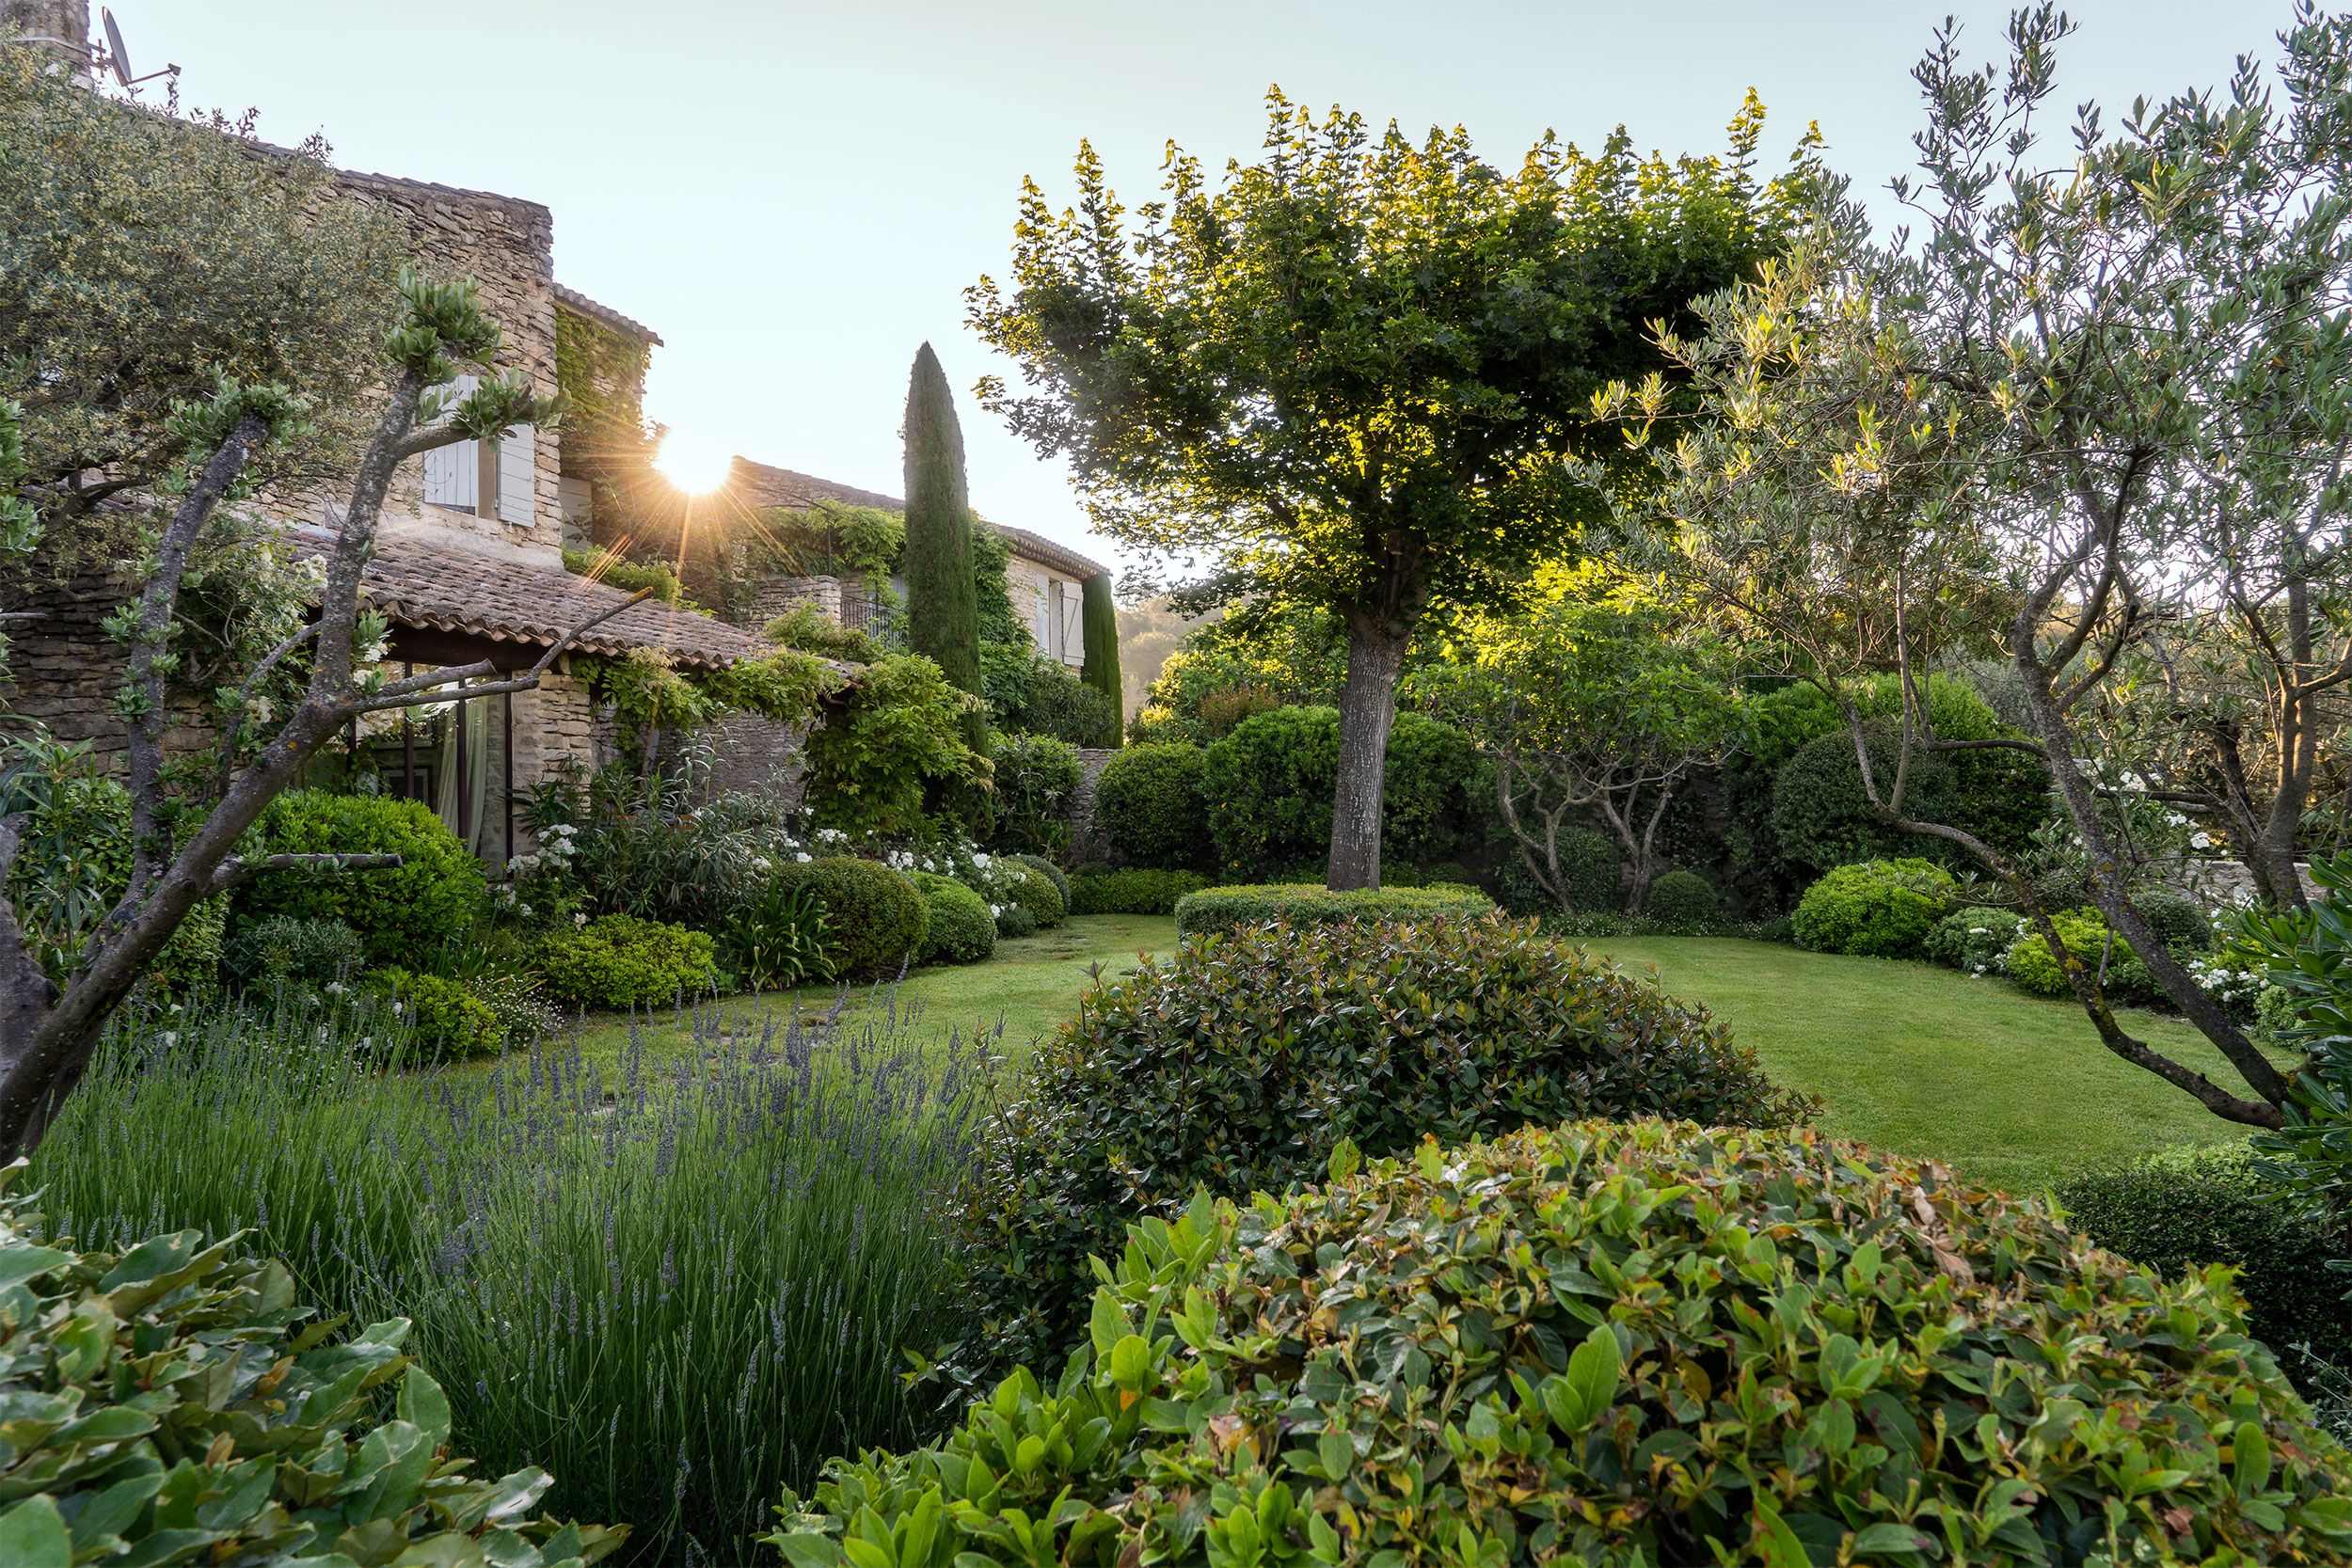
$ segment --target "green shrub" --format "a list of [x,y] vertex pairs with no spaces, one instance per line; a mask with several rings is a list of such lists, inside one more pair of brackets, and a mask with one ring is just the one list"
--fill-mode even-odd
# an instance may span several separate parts
[[1109,759],[1097,781],[1092,808],[1092,823],[1110,842],[1120,858],[1137,866],[1157,869],[1203,869],[1214,859],[1204,788],[1206,752],[1187,742],[1132,745]]
[[2280,1198],[2275,1184],[2259,1172],[2251,1150],[2241,1144],[2169,1151],[2123,1164],[2071,1174],[2058,1183],[2054,1193],[2074,1225],[2101,1245],[2172,1278],[2185,1277],[2213,1263],[2237,1269],[2236,1287],[2247,1298],[2249,1329],[2273,1348],[2292,1370],[2287,1348],[2300,1344],[2339,1364],[2352,1364],[2352,1316],[2344,1302],[2352,1279],[2328,1264],[2338,1251],[2323,1216]]
[[1085,993],[1074,1017],[1037,1050],[1025,1096],[996,1113],[969,1201],[975,1272],[989,1353],[1034,1355],[1060,1343],[1085,1302],[1087,1255],[1115,1250],[1125,1222],[1179,1209],[1199,1184],[1234,1195],[1311,1180],[1342,1137],[1374,1152],[1408,1148],[1428,1132],[1451,1140],[1581,1117],[1661,1114],[1723,1123],[1778,1122],[1803,1114],[1804,1102],[1772,1087],[1755,1059],[1705,1014],[1523,923],[1436,918],[1413,927],[1343,923],[1308,931],[1257,927],[1200,940]]
[[230,978],[246,984],[322,984],[350,978],[364,966],[363,943],[350,927],[338,920],[286,915],[262,917],[241,927],[223,946],[222,967]]
[[1791,918],[1798,944],[1815,951],[1860,956],[1906,958],[1917,956],[1929,932],[1956,901],[1957,885],[1947,871],[1925,860],[1902,859],[1867,862],[1834,868],[1806,890]]
[[1191,871],[1136,867],[1114,870],[1081,870],[1072,878],[1073,911],[1093,914],[1169,915],[1183,897],[1207,885],[1205,877]]
[[1016,902],[998,907],[995,921],[998,936],[1005,938],[1016,939],[1034,935],[1040,927],[1034,908]]
[[[2111,1001],[2148,1003],[2163,995],[2151,972],[2120,937],[2113,937],[2097,909],[2088,908],[2056,913],[2051,921],[2073,958],[2099,979]],[[2073,988],[2044,936],[2026,925],[2006,957],[2006,973],[2023,988],[2038,995],[2073,997]]]
[[882,656],[882,649],[866,628],[846,626],[814,604],[804,602],[768,623],[761,635],[767,640],[786,647],[856,663],[869,662]]
[[257,827],[263,853],[397,853],[403,860],[398,868],[350,872],[289,870],[263,873],[242,885],[234,895],[232,925],[241,926],[274,914],[338,920],[359,933],[369,962],[437,967],[439,956],[467,938],[485,908],[487,888],[482,864],[429,808],[414,800],[297,790],[280,796],[265,810]]
[[10,1486],[0,1511],[0,1558],[22,1568],[63,1568],[72,1561],[287,1563],[382,1562],[480,1563],[542,1568],[598,1560],[621,1545],[627,1530],[562,1526],[531,1512],[550,1478],[528,1468],[496,1481],[469,1477],[452,1447],[450,1402],[440,1386],[404,1350],[411,1324],[396,1318],[344,1338],[295,1303],[294,1280],[284,1263],[242,1257],[234,1236],[211,1245],[195,1230],[154,1236],[122,1255],[42,1243],[21,1197],[0,1202],[0,1402],[9,1412]]
[[1324,1186],[1240,1207],[1205,1201],[1132,1225],[1058,1381],[1022,1370],[985,1395],[935,1448],[838,1464],[810,1499],[787,1495],[773,1542],[794,1565],[1035,1562],[1035,1519],[1054,1520],[1054,1560],[1081,1568],[1136,1562],[1832,1563],[2325,1562],[2352,1553],[2346,1452],[2316,1426],[2265,1349],[2247,1336],[2238,1296],[2218,1271],[2173,1283],[2088,1243],[2038,1203],[1972,1186],[1943,1168],[1802,1133],[1714,1130],[1646,1121],[1531,1128],[1491,1143],[1359,1164],[1343,1151]]
[[1043,856],[1031,853],[1021,853],[1011,857],[1019,863],[1042,876],[1053,884],[1062,902],[1065,913],[1075,912],[1072,908],[1073,885],[1069,876],[1061,867]]
[[[128,889],[132,865],[130,793],[119,781],[81,771],[92,766],[82,749],[0,736],[0,815],[22,815],[19,852],[4,887],[29,948],[59,984],[80,965],[88,937]],[[200,994],[215,983],[222,954],[228,903],[217,895],[199,903],[159,953],[139,983],[143,992],[185,998]],[[10,764],[26,754],[46,768],[19,775],[25,793],[10,800]]]
[[1470,736],[1460,728],[1420,713],[1406,711],[1396,714],[1384,762],[1383,858],[1416,866],[1444,860],[1480,847],[1487,790],[1482,764]]
[[1059,925],[1066,916],[1066,905],[1054,880],[1018,859],[1003,863],[1010,882],[1013,900],[1020,907],[1027,911],[1037,929],[1050,928]]
[[1714,886],[1702,877],[1686,869],[1673,868],[1653,879],[1644,904],[1644,915],[1659,925],[1703,928],[1718,924],[1724,917],[1723,900]]
[[[1621,852],[1615,843],[1603,833],[1581,827],[1563,829],[1555,844],[1560,879],[1568,895],[1571,910],[1588,912],[1621,912],[1624,901]],[[1504,868],[1515,868],[1530,886],[1524,895],[1537,907],[1523,911],[1513,905],[1513,912],[1544,913],[1558,912],[1559,907],[1529,875],[1516,841],[1503,847]]]
[[2135,892],[2132,901],[2138,912],[2168,949],[2178,955],[2198,955],[2212,951],[2217,945],[2213,924],[2206,912],[2195,900],[2170,888],[2155,887]]
[[496,1054],[504,1043],[505,1033],[496,1010],[459,982],[437,975],[414,973],[393,965],[370,971],[361,980],[361,989],[390,1002],[413,1034],[413,1048],[429,1059],[458,1059]]
[[722,931],[721,953],[737,985],[751,990],[788,990],[830,974],[831,927],[829,917],[815,889],[771,872],[734,904]]
[[966,726],[977,701],[951,684],[936,663],[917,654],[894,654],[863,667],[806,738],[807,799],[813,825],[850,833],[918,838],[935,837],[965,820],[978,783],[986,781],[991,765],[966,742]]
[[996,924],[981,895],[953,879],[928,872],[914,872],[910,878],[926,900],[928,911],[927,936],[916,961],[922,964],[961,964],[983,961],[993,954],[997,936]]
[[1923,956],[1932,961],[1977,975],[2004,974],[2007,955],[2026,925],[2025,917],[2016,911],[1982,906],[1964,907],[1938,920],[1923,942]]
[[990,754],[993,767],[995,838],[1007,850],[1050,854],[1062,850],[1067,845],[1071,813],[1084,774],[1076,747],[1050,736],[999,734],[991,736]]
[[706,933],[620,914],[599,917],[572,931],[558,931],[543,941],[539,955],[541,970],[551,995],[567,1006],[612,1009],[669,1004],[709,989],[718,978],[712,941]]
[[[1208,749],[1202,777],[1210,833],[1219,861],[1228,875],[1267,876],[1283,868],[1321,863],[1328,855],[1341,722],[1334,708],[1298,705],[1252,714]],[[1438,721],[1409,712],[1398,714],[1384,765],[1383,855],[1408,863],[1447,858],[1475,846],[1484,793],[1479,786],[1480,762],[1467,735]]]
[[1320,926],[1337,923],[1380,922],[1482,915],[1495,911],[1494,900],[1474,888],[1449,886],[1370,890],[1338,893],[1309,882],[1212,886],[1184,895],[1174,908],[1179,934],[1186,936],[1276,922],[1295,926]]
[[829,958],[834,974],[868,978],[893,973],[923,950],[928,931],[928,903],[905,875],[877,862],[847,856],[827,856],[777,867],[778,882],[812,890],[825,912],[832,946]]

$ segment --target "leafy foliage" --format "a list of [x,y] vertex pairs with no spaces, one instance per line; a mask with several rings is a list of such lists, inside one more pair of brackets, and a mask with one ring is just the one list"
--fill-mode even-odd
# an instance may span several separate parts
[[675,566],[666,562],[635,562],[609,548],[566,547],[561,552],[564,570],[628,594],[649,589],[654,602],[675,606],[686,601]]
[[244,883],[234,894],[231,923],[237,926],[276,914],[340,921],[360,934],[370,962],[431,965],[443,949],[465,939],[486,906],[486,879],[481,863],[424,803],[392,798],[340,795],[319,790],[291,790],[278,797],[263,813],[256,828],[264,853],[396,853],[403,859],[398,868],[348,872],[295,868],[263,873]]
[[[981,694],[978,610],[972,548],[974,523],[966,486],[963,446],[951,388],[929,342],[919,348],[912,368],[904,418],[906,506],[904,560],[910,651],[932,660],[952,687],[977,697]],[[974,709],[965,732],[975,748],[984,739]]]
[[889,656],[863,668],[807,741],[809,807],[815,825],[858,835],[872,832],[897,837],[926,838],[959,819],[971,787],[989,779],[991,764],[966,741],[966,722],[976,700],[949,684],[937,663],[911,654]]
[[1192,871],[1133,867],[1113,870],[1083,869],[1073,876],[1072,910],[1076,913],[1171,915],[1182,898],[1206,886],[1206,878]]
[[989,748],[994,788],[994,841],[1015,852],[1057,853],[1067,845],[1071,813],[1084,774],[1075,748],[1065,741],[1044,736],[992,732]]
[[2326,1560],[2352,1545],[2352,1502],[2340,1492],[2346,1460],[2244,1327],[2242,1303],[2218,1271],[2169,1282],[2090,1245],[2036,1203],[1969,1186],[1943,1169],[1802,1134],[1639,1123],[1534,1127],[1493,1143],[1359,1164],[1348,1150],[1321,1189],[1142,1219],[1101,1290],[1069,1368],[1050,1390],[1024,1370],[985,1396],[935,1449],[840,1462],[811,1499],[786,1497],[776,1542],[797,1564],[1030,1562],[1038,1519],[1050,1519],[1057,1560],[1336,1561],[1443,1556],[1455,1562],[1946,1560],[1997,1566],[2107,1560]]
[[1127,1222],[1176,1213],[1201,1184],[1217,1193],[1276,1192],[1314,1176],[1343,1138],[1377,1152],[1411,1148],[1425,1132],[1452,1140],[1584,1116],[1665,1114],[1724,1123],[1784,1121],[1803,1112],[1708,1016],[1526,925],[1454,918],[1404,926],[1365,923],[1321,927],[1307,940],[1295,930],[1253,927],[1184,942],[1177,953],[1088,991],[1075,1016],[1037,1051],[1026,1093],[992,1118],[968,1212],[979,1249],[973,1264],[991,1355],[1054,1354],[1083,1312],[1088,1254],[1111,1255]]
[[1014,862],[1007,868],[1011,874],[1011,894],[1014,904],[1027,914],[1034,929],[1049,928],[1059,925],[1067,914],[1066,904],[1054,879],[1023,863]]
[[845,626],[812,603],[802,603],[768,624],[761,633],[766,639],[789,648],[855,662],[871,662],[883,653],[874,636],[864,627]]
[[813,894],[825,913],[830,940],[829,957],[834,974],[864,977],[892,974],[923,950],[928,935],[928,908],[925,898],[906,875],[876,862],[847,856],[822,856],[778,867],[777,881],[786,888],[804,888]]
[[315,985],[351,979],[364,964],[364,946],[356,930],[337,920],[277,914],[245,924],[224,945],[221,967],[227,975],[240,982],[274,985],[291,983]]
[[1791,917],[1797,943],[1811,950],[1857,956],[1913,957],[1919,953],[1930,931],[1956,902],[1957,885],[1947,871],[1925,859],[1876,860],[1835,868],[1808,888]]
[[1675,868],[1662,873],[1650,883],[1643,911],[1645,916],[1662,926],[1705,928],[1722,920],[1724,912],[1721,895],[1708,879],[1689,870]]
[[[2106,995],[2119,1002],[2148,1002],[2163,994],[2143,961],[2109,929],[2097,909],[2086,908],[2056,912],[2050,919],[2072,960],[2094,975]],[[2006,973],[2026,990],[2044,996],[2071,996],[2074,993],[2062,964],[2041,930],[2027,926],[2007,954]]]
[[571,931],[556,931],[544,940],[539,952],[539,967],[551,994],[560,1002],[578,1006],[617,1009],[675,1004],[709,989],[718,977],[712,938],[701,931],[620,914],[602,915]]
[[1120,739],[1120,717],[1117,704],[1070,672],[1062,662],[1036,653],[1024,633],[1020,643],[987,643],[983,647],[987,694],[998,725],[1004,729],[1052,736],[1074,746],[1096,748],[1115,746]]
[[1923,956],[1931,960],[1976,975],[2005,974],[2008,955],[2026,927],[2026,917],[2014,911],[1980,906],[1963,907],[1936,922],[1922,943]]
[[385,1000],[406,1026],[412,1046],[427,1059],[458,1059],[497,1054],[506,1037],[495,1010],[456,980],[387,965],[368,973],[361,989]]
[[926,936],[916,961],[922,964],[982,962],[993,954],[998,934],[995,921],[981,895],[951,878],[934,873],[917,871],[909,878],[924,897],[928,911]]
[[[1331,800],[1339,768],[1341,722],[1337,710],[1325,707],[1284,707],[1252,715],[1207,750],[1200,788],[1208,802],[1209,830],[1219,859],[1229,875],[1263,874],[1316,863],[1327,856],[1331,842]],[[1451,726],[1413,712],[1397,715],[1385,764],[1385,800],[1393,802],[1382,830],[1388,855],[1402,861],[1448,858],[1475,838],[1471,825],[1479,820],[1478,762],[1467,736]]]
[[1017,863],[1044,878],[1054,886],[1062,902],[1065,912],[1076,912],[1072,907],[1073,885],[1068,875],[1060,866],[1040,855],[1029,853],[1020,853],[1011,857]]
[[720,934],[720,954],[738,985],[753,990],[788,990],[829,974],[832,943],[829,918],[815,890],[793,879],[765,876],[753,892],[734,905]]
[[1082,682],[1104,697],[1112,720],[1106,745],[1117,747],[1123,728],[1123,695],[1120,651],[1120,631],[1112,582],[1107,573],[1090,575],[1082,585]]
[[556,1524],[532,1511],[550,1482],[545,1471],[523,1468],[494,1481],[470,1477],[453,1452],[450,1400],[405,1349],[411,1324],[396,1318],[338,1338],[338,1321],[309,1322],[285,1264],[245,1258],[236,1233],[210,1242],[195,1229],[155,1236],[120,1255],[40,1243],[39,1219],[13,1196],[0,1212],[0,1395],[18,1415],[9,1503],[0,1509],[0,1556],[24,1568],[64,1568],[77,1560],[174,1561],[494,1561],[518,1568],[554,1568],[600,1560],[622,1544],[628,1530]]
[[1428,920],[1449,917],[1476,917],[1495,912],[1494,900],[1477,890],[1465,887],[1399,887],[1335,892],[1318,884],[1215,885],[1185,895],[1173,909],[1180,936],[1224,931],[1274,923],[1295,927]]
[[1121,860],[1142,868],[1203,869],[1214,857],[1208,829],[1208,810],[1203,789],[1207,764],[1203,749],[1184,741],[1129,746],[1106,763],[1097,779],[1092,809],[1094,822]]

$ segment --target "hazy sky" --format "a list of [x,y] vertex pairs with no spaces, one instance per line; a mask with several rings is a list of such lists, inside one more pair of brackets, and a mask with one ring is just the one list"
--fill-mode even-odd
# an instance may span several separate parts
[[[1438,121],[1466,125],[1486,157],[1509,166],[1545,128],[1589,146],[1623,122],[1642,148],[1713,151],[1745,87],[1756,87],[1773,115],[1765,148],[1776,159],[1810,119],[1820,122],[1835,164],[1872,191],[1909,165],[1919,103],[1909,72],[1938,18],[1957,10],[1980,55],[1995,53],[2008,8],[1968,3],[1051,3],[1047,0],[812,0],[755,5],[709,0],[516,0],[444,8],[310,0],[120,0],[115,8],[136,70],[180,64],[187,103],[261,111],[261,134],[282,143],[323,130],[341,165],[529,198],[553,209],[558,278],[660,330],[648,406],[687,448],[731,451],[894,494],[901,489],[898,430],[911,355],[929,338],[961,390],[975,505],[1104,557],[1057,467],[1043,464],[968,398],[989,359],[963,324],[962,288],[1005,266],[1021,176],[1034,173],[1059,205],[1078,139],[1091,137],[1129,205],[1149,197],[1168,138],[1216,165],[1258,147],[1268,84],[1317,108],[1336,103],[1418,132]],[[2270,52],[2289,6],[2239,0],[2081,0],[2068,8],[2083,24],[2062,56],[2061,95],[2110,104],[2224,80],[2238,51]]]

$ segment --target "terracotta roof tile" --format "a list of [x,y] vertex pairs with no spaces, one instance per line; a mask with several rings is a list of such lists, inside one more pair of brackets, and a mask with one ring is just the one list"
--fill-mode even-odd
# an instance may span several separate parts
[[552,285],[552,291],[559,303],[576,311],[637,337],[655,346],[665,346],[660,335],[648,326],[558,281]]
[[[751,505],[803,510],[827,503],[903,512],[903,499],[865,490],[736,456],[728,487]],[[1109,570],[1080,552],[1035,531],[982,519],[983,523],[1008,541],[1017,553],[1081,579]]]

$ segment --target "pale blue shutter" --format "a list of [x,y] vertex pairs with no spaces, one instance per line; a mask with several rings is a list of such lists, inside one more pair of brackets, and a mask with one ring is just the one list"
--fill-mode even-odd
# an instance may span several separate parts
[[497,443],[497,516],[508,526],[528,529],[533,524],[535,513],[535,433],[531,426],[516,426],[505,433]]
[[[479,507],[479,443],[468,440],[431,450],[423,454],[423,498],[425,502],[473,513]],[[452,406],[478,384],[478,377],[461,372],[445,393]]]

